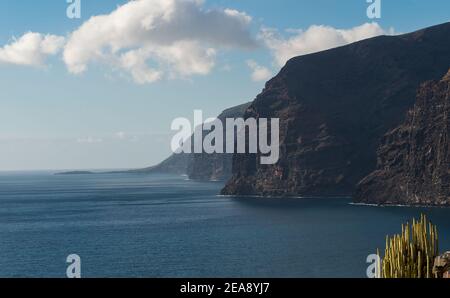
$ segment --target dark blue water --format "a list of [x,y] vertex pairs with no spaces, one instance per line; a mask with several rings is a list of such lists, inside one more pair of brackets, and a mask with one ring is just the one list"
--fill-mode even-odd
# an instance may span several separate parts
[[424,212],[439,226],[442,246],[450,250],[450,209],[404,208],[396,207],[384,208],[350,205],[348,199],[304,199],[286,200],[246,198],[229,198],[216,196],[222,185],[218,183],[199,183],[172,176],[108,175],[56,176],[49,173],[0,173],[0,277],[65,277],[67,255],[75,253],[81,257],[83,277],[364,277],[367,266],[365,262],[367,255],[382,247],[386,233],[398,233],[401,223]]

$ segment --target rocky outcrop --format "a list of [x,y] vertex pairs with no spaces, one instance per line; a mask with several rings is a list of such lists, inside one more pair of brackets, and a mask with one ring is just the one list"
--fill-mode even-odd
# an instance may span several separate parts
[[181,153],[183,154],[173,154],[168,158],[159,164],[154,166],[141,169],[138,169],[127,171],[127,173],[147,174],[156,173],[168,174],[185,175],[187,174],[187,170],[191,163],[193,158],[192,154],[187,154]]
[[[181,175],[185,174],[189,176],[190,179],[203,181],[218,180],[226,180],[231,177],[232,163],[232,154],[208,154],[204,153],[200,154],[183,154],[174,154],[156,166],[129,171],[129,173],[139,173],[143,174],[158,173],[174,174]],[[251,103],[246,103],[226,110],[217,117],[224,123],[227,118],[241,118]],[[204,136],[208,134],[210,131],[204,130]],[[224,140],[226,135],[224,130]]]
[[433,273],[439,278],[450,278],[450,252],[447,252],[443,254],[437,257],[436,256],[435,262],[433,268]]
[[248,110],[244,117],[280,118],[280,161],[274,165],[260,165],[258,156],[237,154],[233,158],[233,176],[221,193],[229,195],[306,196],[352,195],[359,181],[375,169],[377,160],[376,151],[384,134],[404,121],[404,115],[414,105],[415,93],[422,82],[441,78],[447,71],[450,60],[450,22],[413,33],[399,36],[381,36],[330,50],[291,59],[276,77],[268,82],[263,92],[257,97]]
[[416,104],[408,113],[406,121],[398,127],[386,134],[378,151],[378,165],[376,170],[359,183],[355,196],[355,202],[379,204],[430,205],[450,205],[450,71],[441,81],[424,83],[418,92]]
[[[233,154],[219,154],[215,153],[211,154],[201,153],[203,154],[192,154],[192,161],[187,168],[187,172],[190,179],[197,180],[228,180],[232,174],[232,166]],[[226,110],[217,117],[224,125],[223,129],[224,143],[224,153],[226,146],[226,128],[225,123],[227,118],[242,118],[250,104],[249,102]],[[204,130],[203,136],[207,135],[210,131]]]

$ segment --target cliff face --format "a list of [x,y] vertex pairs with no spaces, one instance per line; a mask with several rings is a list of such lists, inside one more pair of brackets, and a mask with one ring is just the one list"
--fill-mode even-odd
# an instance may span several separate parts
[[[228,180],[232,174],[232,164],[233,154],[209,154],[204,153],[200,154],[192,154],[192,162],[188,165],[187,172],[190,179],[195,180]],[[224,143],[224,152],[226,152],[226,128],[225,123],[227,118],[242,118],[250,104],[249,102],[226,110],[217,117],[224,125],[223,129]],[[203,134],[205,136],[211,131],[205,130]]]
[[147,174],[155,173],[170,174],[183,175],[187,174],[187,169],[192,162],[192,154],[173,154],[168,158],[159,164],[154,166],[145,168],[128,171],[128,173]]
[[[193,154],[183,154],[174,154],[159,164],[155,166],[147,168],[130,171],[130,172],[147,174],[152,173],[160,173],[175,174],[179,175],[186,174],[190,179],[203,181],[216,180],[226,180],[231,177],[232,163],[232,154]],[[226,118],[242,118],[250,103],[246,103],[226,110],[219,115],[218,118],[225,123]],[[210,131],[204,130],[203,136],[207,135]],[[224,129],[224,145],[226,134]]]
[[274,165],[260,165],[258,156],[236,154],[233,158],[233,176],[221,193],[228,194],[289,196],[308,195],[351,195],[359,181],[376,168],[376,150],[383,135],[403,121],[407,111],[413,106],[415,94],[421,82],[442,77],[447,71],[450,60],[450,22],[410,34],[399,36],[384,36],[373,38],[335,49],[291,59],[276,77],[267,83],[264,91],[257,97],[248,110],[244,117],[280,118],[280,161]]
[[435,205],[450,205],[450,70],[445,78],[441,81],[424,83],[418,92],[416,104],[408,113],[406,121],[386,135],[378,151],[378,165],[376,170],[359,183],[355,196],[355,201],[359,202],[379,204]]

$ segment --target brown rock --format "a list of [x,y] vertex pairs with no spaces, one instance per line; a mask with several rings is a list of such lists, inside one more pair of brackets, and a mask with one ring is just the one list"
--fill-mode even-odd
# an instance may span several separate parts
[[398,36],[381,36],[334,49],[291,59],[276,77],[269,81],[248,110],[245,117],[280,118],[280,161],[275,165],[260,165],[258,156],[237,154],[233,158],[233,176],[221,193],[230,195],[305,196],[351,195],[359,181],[375,169],[377,161],[376,151],[384,134],[403,122],[407,111],[414,105],[416,92],[422,82],[432,79],[440,79],[448,70],[450,58],[450,22],[409,34]]
[[[188,153],[184,153],[180,154],[173,154],[168,158],[157,165],[151,167],[129,171],[127,173],[134,173],[149,174],[154,173],[177,174],[179,175],[184,174],[193,180],[207,181],[212,180],[226,180],[231,177],[232,167],[232,154],[208,154],[204,153],[200,154]],[[218,117],[224,124],[226,118],[242,118],[250,103],[246,103],[241,105],[230,108],[222,112]],[[226,141],[226,135],[224,129],[224,145]],[[205,130],[204,135],[208,134],[210,132]]]
[[383,204],[430,205],[450,205],[450,81],[448,73],[444,80],[424,83],[418,93],[416,105],[409,111],[406,121],[386,135],[378,151],[378,165],[376,170],[360,182],[354,198],[356,202]]

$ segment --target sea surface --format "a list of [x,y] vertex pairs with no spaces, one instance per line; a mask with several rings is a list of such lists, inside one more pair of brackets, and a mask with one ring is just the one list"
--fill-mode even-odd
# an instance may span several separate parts
[[66,277],[66,257],[71,254],[78,254],[81,259],[82,277],[366,277],[366,257],[384,246],[386,234],[399,233],[402,223],[424,212],[439,226],[441,248],[450,249],[450,209],[394,207],[355,206],[348,198],[282,199],[242,198],[222,197],[217,195],[223,185],[217,182],[203,183],[188,181],[185,177],[165,175],[108,174],[57,176],[50,172],[0,173],[0,277]]

